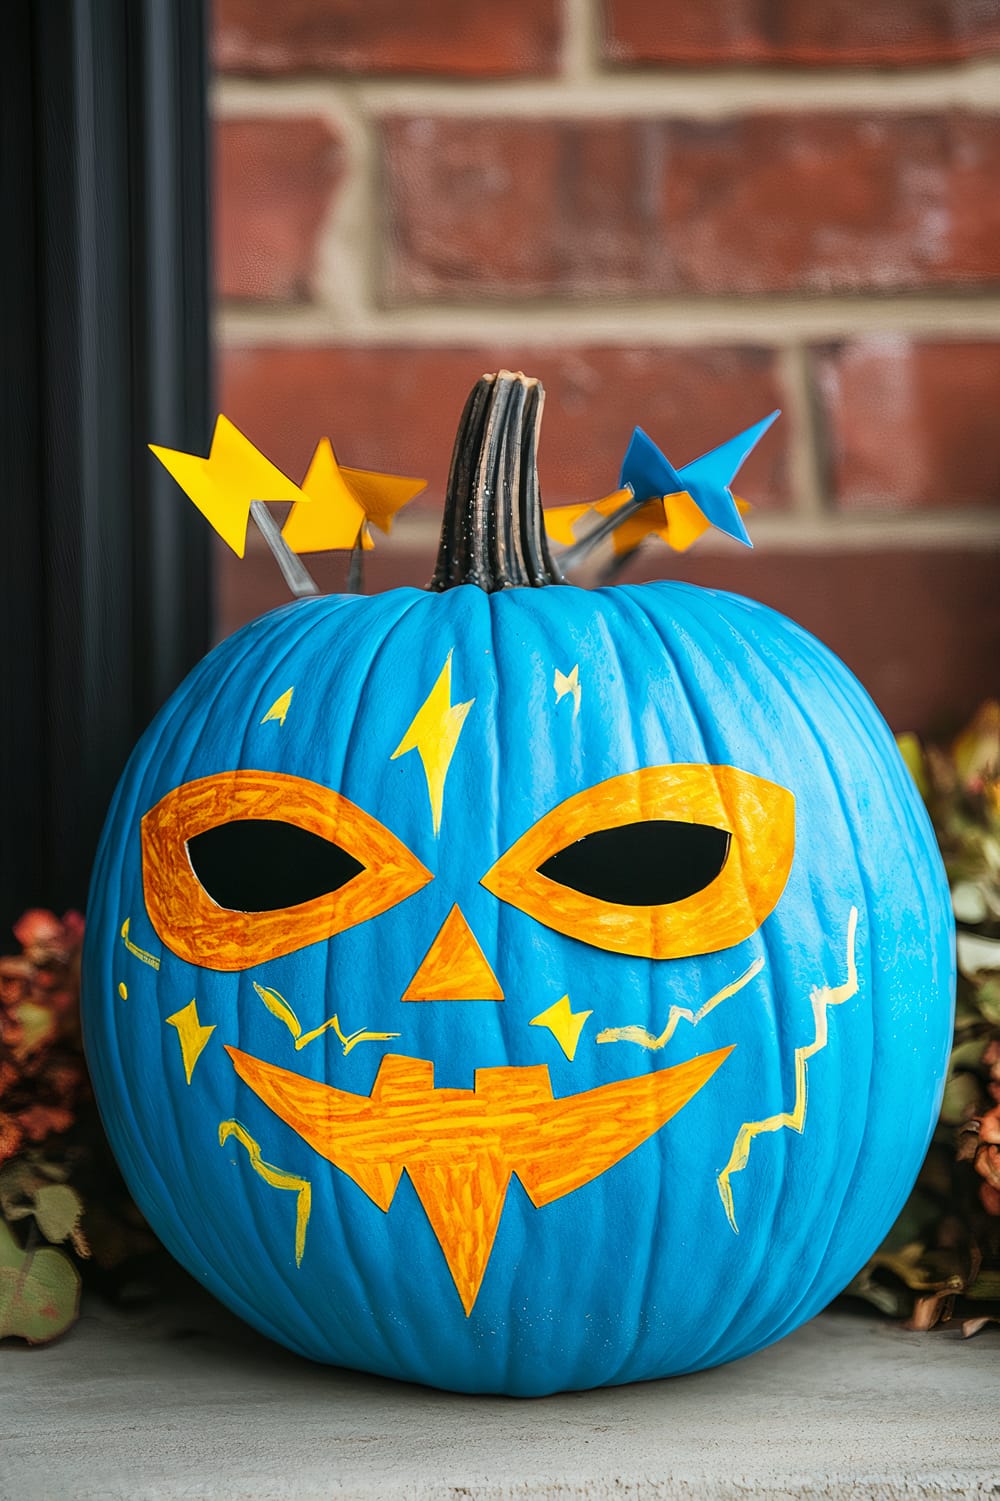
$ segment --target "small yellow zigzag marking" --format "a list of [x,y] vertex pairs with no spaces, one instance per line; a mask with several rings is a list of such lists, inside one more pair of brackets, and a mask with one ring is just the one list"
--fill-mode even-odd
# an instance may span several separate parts
[[574,702],[573,719],[576,720],[580,711],[582,692],[582,687],[579,681],[579,665],[575,664],[569,674],[563,674],[557,667],[554,674],[554,686],[557,704],[567,695],[572,696]]
[[272,1187],[297,1192],[296,1234],[295,1247],[296,1266],[300,1266],[304,1252],[306,1232],[311,1212],[311,1183],[305,1179],[267,1163],[262,1158],[260,1146],[238,1120],[232,1119],[219,1124],[219,1143],[221,1147],[231,1137],[235,1137],[247,1151],[253,1171]]
[[303,1034],[300,1023],[294,1011],[285,998],[273,988],[264,987],[253,981],[253,988],[270,1012],[283,1022],[293,1037],[295,1049],[300,1050],[331,1028],[340,1042],[345,1056],[360,1042],[396,1039],[402,1034],[394,1032],[378,1032],[362,1028],[348,1035],[343,1034],[336,1013],[319,1027]]
[[275,721],[283,726],[291,705],[293,695],[295,690],[293,686],[286,690],[270,707],[260,721],[261,726],[271,721]]
[[715,994],[695,1012],[678,1006],[671,1007],[666,1027],[662,1033],[656,1036],[643,1027],[635,1025],[604,1029],[596,1036],[597,1043],[629,1041],[651,1051],[662,1050],[674,1035],[678,1024],[682,1019],[695,1027],[717,1006],[743,988],[759,974],[765,963],[765,957],[761,956],[754,960],[745,973]]
[[195,998],[181,1010],[166,1018],[166,1023],[176,1028],[179,1038],[183,1063],[188,1085],[190,1085],[196,1064],[216,1027],[215,1024],[205,1026],[201,1024]]
[[431,690],[390,758],[394,760],[415,748],[422,762],[430,798],[435,836],[439,834],[442,815],[445,780],[467,715],[475,700],[459,704],[451,704],[451,666],[453,651],[449,651],[446,661]]
[[121,938],[127,950],[144,963],[157,971],[160,967],[160,959],[134,944],[129,938],[130,918],[124,921],[120,933]]
[[738,1234],[730,1176],[745,1169],[749,1159],[751,1144],[756,1136],[786,1128],[801,1134],[804,1127],[807,1107],[807,1060],[824,1049],[828,1041],[828,1008],[842,1003],[856,994],[858,987],[855,946],[858,909],[851,907],[847,935],[847,980],[838,987],[814,987],[810,995],[816,1033],[812,1043],[796,1048],[794,1054],[795,1076],[795,1094],[792,1108],[762,1120],[744,1123],[737,1133],[729,1160],[717,1179],[718,1189],[732,1229]]

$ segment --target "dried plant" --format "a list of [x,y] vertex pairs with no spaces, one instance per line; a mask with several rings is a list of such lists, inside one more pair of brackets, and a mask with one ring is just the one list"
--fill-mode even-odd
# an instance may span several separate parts
[[934,822],[950,882],[957,925],[958,990],[954,1040],[940,1119],[916,1187],[889,1237],[847,1291],[921,1330],[957,1316],[966,1335],[1000,1318],[1000,702],[986,702],[950,747],[922,746],[914,736],[902,736],[899,744]]
[[13,1335],[34,1344],[49,1341],[65,1331],[77,1316],[83,1264],[105,1272],[119,1269],[130,1257],[155,1245],[125,1193],[105,1143],[86,1075],[80,1034],[79,975],[84,923],[78,912],[67,913],[60,921],[51,911],[31,910],[24,914],[13,930],[22,953],[0,958],[0,1339]]

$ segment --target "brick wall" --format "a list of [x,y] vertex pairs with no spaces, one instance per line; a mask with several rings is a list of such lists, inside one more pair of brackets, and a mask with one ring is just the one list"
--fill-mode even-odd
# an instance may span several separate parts
[[[679,576],[755,595],[800,619],[846,657],[896,726],[947,727],[1000,681],[1000,4],[986,0],[503,0],[215,0],[216,214],[220,407],[297,478],[321,435],[330,435],[345,462],[429,476],[431,489],[373,556],[371,586],[427,580],[455,422],[468,387],[481,371],[505,365],[542,376],[548,395],[539,471],[548,504],[588,498],[612,488],[630,428],[640,422],[680,464],[780,404],[785,415],[744,469],[740,490],[754,504],[752,555],[719,538],[680,560],[657,546],[639,556],[627,577]],[[252,550],[245,562],[220,558],[221,624],[226,630],[286,597],[270,558]],[[325,587],[339,586],[342,559],[318,566]]]

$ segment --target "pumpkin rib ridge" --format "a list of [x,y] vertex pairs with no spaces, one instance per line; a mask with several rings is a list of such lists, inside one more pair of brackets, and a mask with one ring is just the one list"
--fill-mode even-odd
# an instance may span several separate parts
[[[859,866],[859,878],[864,892],[869,924],[869,937],[865,953],[868,990],[858,992],[868,997],[871,1046],[866,1055],[869,1059],[864,1109],[861,1113],[862,1124],[853,1166],[840,1201],[840,1213],[832,1218],[824,1246],[824,1255],[817,1259],[815,1273],[795,1306],[782,1322],[774,1338],[779,1338],[785,1330],[795,1327],[828,1301],[823,1284],[828,1259],[826,1254],[842,1228],[844,1207],[856,1182],[864,1175],[859,1166],[870,1151],[870,1134],[873,1128],[871,1102],[875,1074],[874,1061],[877,1053],[876,1008],[874,1002],[875,978],[871,963],[874,944],[872,937],[874,905],[872,892],[864,869]],[[886,772],[884,764],[876,765],[869,749],[870,731],[875,730],[892,739],[877,708],[866,694],[861,700],[853,688],[854,680],[847,678],[838,658],[814,638],[809,638],[803,645],[814,659],[814,669],[819,664],[829,677],[829,662],[825,659],[831,657],[839,670],[835,675],[836,697],[845,697],[844,712],[848,719],[855,717],[862,706],[867,712],[865,734],[860,737],[865,745],[866,757],[872,764],[873,779]],[[930,931],[928,904],[924,897],[925,882],[910,849],[910,840],[899,840],[900,852],[906,856],[912,871],[914,894],[921,897],[921,915],[926,921],[923,925]],[[882,1211],[882,1230],[872,1243],[872,1248],[880,1243],[905,1201],[910,1184],[898,1190],[895,1201],[891,1198],[884,1200]],[[901,804],[908,815],[912,814],[915,794],[908,786],[909,802]],[[829,765],[826,739],[817,738],[824,759]],[[803,714],[815,737],[816,731],[811,715],[803,708]],[[911,837],[917,832],[912,815],[908,816]],[[840,795],[840,784],[831,767],[830,775]],[[924,1146],[925,1152],[933,1130],[933,1117]],[[848,827],[855,828],[855,820],[847,818]],[[846,819],[846,805],[840,796]],[[850,698],[859,699],[857,704],[851,704]],[[884,1204],[893,1205],[888,1212]],[[802,1308],[809,1310],[803,1316]]]
[[[162,1192],[167,1186],[158,1163],[144,1143],[140,1154],[133,1151],[133,1142],[142,1137],[130,1130],[123,1134],[115,1132],[113,1136],[117,1153],[126,1157],[132,1165],[132,1178],[126,1177],[130,1190],[155,1231],[171,1250],[178,1245],[188,1249],[188,1256],[178,1255],[177,1259],[187,1264],[204,1260],[204,1252],[196,1245],[185,1227],[178,1227],[175,1221],[165,1222],[159,1213],[154,1189],[146,1193],[145,1183],[147,1178],[160,1185],[161,1195],[169,1200],[172,1196]],[[187,711],[189,695],[210,678],[219,659],[211,652],[184,683],[179,697],[172,697],[152,722],[136,748],[130,761],[136,767],[136,784],[133,789],[132,812],[136,812],[142,788],[149,773],[148,747],[152,739],[159,749],[158,733],[161,725],[181,720],[182,713]],[[162,1024],[158,1030],[159,1045],[157,1054],[161,1078],[168,1079],[170,1075],[166,1049],[169,1041]],[[121,1057],[117,1023],[113,1017],[104,1031],[106,1038],[114,1038],[119,1062]],[[240,1310],[251,1323],[255,1322],[254,1305],[240,1297]],[[282,1344],[289,1342],[268,1319],[268,1327]],[[226,650],[232,643],[226,642],[215,650],[224,657],[235,654]],[[134,1124],[135,1112],[131,1102],[135,1089],[129,1089],[129,1109]],[[179,737],[175,736],[170,742],[169,751],[175,754]],[[239,654],[238,661],[244,661],[252,654],[249,648]],[[138,818],[134,837],[138,839]],[[157,763],[156,774],[162,775]]]
[[[371,660],[367,664],[357,699],[354,705],[351,724],[344,738],[345,750],[354,741],[365,700],[373,685],[373,667],[376,655],[381,655],[392,638],[404,634],[407,626],[412,626],[426,608],[429,596],[426,592],[416,589],[403,610],[396,614],[383,634],[375,641]],[[395,1362],[396,1370],[413,1373],[413,1379],[420,1379],[414,1369],[414,1351],[403,1346],[399,1341],[405,1341],[406,1331],[396,1326],[393,1319],[384,1317],[377,1300],[369,1300],[371,1317],[379,1341]],[[341,1216],[341,1234],[353,1268],[355,1285],[362,1291],[364,1287],[364,1276],[360,1269],[363,1259],[355,1254],[356,1248],[366,1237],[364,1216],[374,1211],[374,1206],[365,1202],[360,1214]],[[366,1343],[368,1368],[385,1375],[389,1368],[384,1356],[373,1351],[370,1341]],[[336,1197],[353,1197],[354,1186],[334,1179]],[[327,973],[333,956],[331,943],[327,949],[324,967]],[[403,1204],[395,1201],[385,1214],[400,1213]],[[439,874],[435,868],[434,879]]]
[[[840,808],[845,827],[854,831],[854,821],[848,818],[842,790],[828,755],[826,736],[819,736],[814,722],[787,681],[776,674],[769,655],[760,649],[759,639],[755,639],[752,647],[760,675],[774,681],[782,690],[782,701],[788,705],[791,713],[804,725],[807,732],[805,739],[810,745],[815,747],[826,774],[828,786],[832,789],[835,801]],[[785,1179],[784,1163],[788,1163],[797,1143],[785,1132],[779,1134],[782,1163],[781,1172],[774,1175],[779,1183]],[[859,901],[870,921],[871,895],[868,883],[859,867],[858,874],[861,897]],[[776,1032],[782,1039],[782,1055],[786,1056],[794,1038],[785,1036],[786,1028],[780,1026]],[[841,1197],[842,1204],[850,1187],[855,1171],[853,1166],[849,1173],[842,1176],[844,1187]],[[776,1337],[773,1316],[770,1326],[763,1337],[764,1342],[770,1342]],[[815,905],[814,888],[810,881],[807,888],[813,907],[813,914],[818,919],[820,915]],[[725,1358],[738,1358],[744,1348],[742,1340]],[[779,1225],[772,1217],[768,1239],[776,1238]],[[808,633],[801,632],[797,645],[799,652],[807,645]],[[774,1198],[774,1211],[781,1209],[781,1198],[777,1194]],[[817,920],[816,926],[819,931],[823,931],[823,924]],[[710,1349],[710,1354],[717,1348],[714,1344]],[[852,849],[856,847],[856,841],[852,841]],[[818,1264],[822,1265],[822,1258],[818,1258]],[[849,717],[845,716],[846,723],[850,723]],[[778,617],[783,623],[785,617]],[[869,1092],[871,1075],[869,1071]]]
[[[635,1308],[640,1317],[633,1317],[633,1328],[641,1329],[641,1311],[650,1306],[652,1285],[654,1277],[654,1247],[661,1245],[664,1208],[662,1180],[662,1159],[666,1148],[662,1139],[656,1139],[657,1188],[653,1196],[652,1213],[652,1232],[646,1241],[646,1250],[641,1278],[642,1286]],[[680,676],[672,647],[637,597],[629,590],[621,589],[612,596],[609,589],[600,591],[604,607],[612,603],[619,620],[624,620],[633,631],[637,619],[649,630],[670,666],[672,680],[679,682]],[[614,1366],[613,1373],[599,1384],[606,1386],[621,1384],[637,1361],[634,1341]],[[654,996],[658,990],[655,966],[651,962],[647,968],[647,1015],[654,1015]],[[696,724],[703,749],[700,722],[696,720],[682,687],[691,722]],[[641,763],[632,735],[632,763],[637,766]],[[623,684],[630,686],[619,656],[618,661]],[[645,1145],[649,1150],[654,1143],[648,1141]]]
[[[779,1337],[782,1327],[795,1327],[803,1321],[802,1307],[811,1307],[811,1297],[816,1283],[822,1276],[830,1243],[840,1227],[843,1208],[859,1175],[858,1169],[870,1114],[874,1045],[874,1008],[872,1004],[873,977],[871,972],[873,895],[865,869],[858,863],[857,874],[861,895],[859,906],[866,916],[868,937],[864,953],[864,967],[867,989],[859,986],[858,994],[867,998],[867,1008],[870,1024],[866,1029],[866,1039],[872,1044],[868,1049],[868,1072],[865,1090],[865,1104],[853,1162],[849,1172],[840,1175],[843,1185],[839,1195],[840,1213],[828,1219],[822,1254],[816,1258],[814,1278],[801,1291],[791,1313],[786,1312],[776,1329],[772,1326],[759,1341],[754,1333],[748,1334],[749,1343],[741,1343],[736,1353],[737,1357]],[[787,678],[777,672],[767,657],[761,657],[762,665],[792,704],[796,715],[806,726],[810,740],[817,748],[845,825],[856,836],[857,821],[846,802],[843,788],[830,759],[827,734],[820,735],[812,716],[796,695],[792,699]],[[792,633],[797,651],[812,658],[811,667],[818,678],[817,665],[823,668],[822,680],[830,692],[830,666],[835,666],[834,676],[838,681],[844,669],[837,658],[825,648],[816,652],[814,639],[799,627]],[[853,718],[844,705],[837,705],[847,724]],[[855,732],[855,739],[865,739]]]
[[[686,650],[677,652],[676,671],[688,714],[698,726],[704,762],[715,763],[720,754],[728,758],[730,749],[717,743],[714,721],[706,728],[694,706],[694,695],[685,670],[696,660],[714,660],[718,654],[717,640],[721,609],[728,605],[728,598],[719,591],[700,591],[691,586],[683,586],[683,627]],[[770,1232],[761,1233],[756,1260],[748,1267],[744,1258],[739,1277],[731,1277],[727,1302],[737,1311],[750,1301],[759,1302],[760,1284],[769,1282],[768,1272]],[[743,943],[751,943],[758,935],[767,960],[766,1014],[772,1037],[782,1040],[784,1029],[777,1007],[774,985],[777,929],[766,921]],[[772,1174],[772,1187],[767,1196],[773,1208],[757,1217],[761,1226],[771,1222],[780,1202],[780,1190],[787,1145],[782,1139],[779,1146],[780,1159]],[[784,1048],[779,1046],[774,1062],[772,1082],[781,1099]],[[710,1354],[723,1341],[732,1339],[732,1320],[727,1315],[715,1341],[707,1347]],[[668,645],[660,619],[651,612],[647,612],[666,649]],[[756,668],[757,654],[744,636],[744,649]],[[730,1233],[721,1202],[719,1234]],[[678,619],[677,598],[671,600],[671,621]],[[655,586],[655,599],[672,587]],[[774,767],[766,767],[767,774],[774,781]],[[712,1308],[719,1314],[717,1294]],[[760,1050],[765,1058],[771,1050],[765,1047]],[[740,952],[742,944],[727,952]]]

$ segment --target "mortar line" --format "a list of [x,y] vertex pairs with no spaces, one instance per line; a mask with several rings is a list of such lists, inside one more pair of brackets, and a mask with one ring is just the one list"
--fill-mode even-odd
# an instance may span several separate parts
[[378,245],[375,178],[377,145],[372,124],[353,90],[342,90],[338,98],[338,115],[348,157],[348,168],[321,236],[319,246],[319,274],[315,282],[318,301],[344,327],[359,333],[372,319],[375,300],[373,283]]
[[600,21],[598,11],[598,0],[562,0],[561,13],[563,32],[560,53],[560,76],[564,82],[571,82],[579,85],[593,82],[600,77]]
[[[847,296],[814,298],[742,297],[647,299],[612,305],[542,299],[536,304],[521,302],[503,306],[430,304],[420,307],[377,308],[355,297],[348,308],[340,296],[327,306],[262,306],[229,302],[219,309],[215,325],[223,347],[293,343],[307,348],[346,342],[361,345],[479,346],[501,342],[541,348],[558,341],[575,348],[590,345],[646,348],[661,345],[713,346],[740,343],[771,347],[777,344],[905,335],[930,340],[984,342],[1000,338],[1000,296],[964,297],[945,294],[940,297]],[[340,221],[333,219],[329,233],[334,234]],[[324,278],[324,289],[331,297],[333,290]]]
[[790,487],[799,517],[818,517],[829,509],[823,483],[819,431],[810,388],[810,375],[807,350],[801,343],[789,343],[778,351],[779,375],[785,395],[790,433],[788,446]]
[[[265,79],[228,76],[215,80],[211,92],[212,109],[220,118],[323,110],[337,90],[356,90],[362,108],[372,115],[397,113],[517,117],[681,117],[719,119],[750,112],[834,112],[870,111],[884,114],[962,109],[977,113],[1000,114],[1000,59],[979,59],[967,63],[895,72],[855,69],[806,71],[773,68],[693,70],[583,71],[582,24],[576,19],[567,55],[573,70],[554,78],[472,81],[450,77],[433,78],[286,77]],[[568,9],[583,4],[583,0],[563,0]]]

